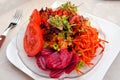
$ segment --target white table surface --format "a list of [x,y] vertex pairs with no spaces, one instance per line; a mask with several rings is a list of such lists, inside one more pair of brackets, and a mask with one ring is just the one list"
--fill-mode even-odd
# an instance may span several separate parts
[[[17,27],[10,31],[3,45],[0,50],[0,80],[9,80],[7,79],[14,80],[32,80],[32,79],[22,72],[15,67],[7,60],[5,52],[8,44],[12,38],[13,37],[14,37],[20,28],[20,27],[29,16],[34,8],[36,8],[40,9],[40,8],[48,5],[49,6],[56,0],[0,0],[0,34],[2,33],[4,29],[8,26],[9,22],[13,15],[15,11],[15,10],[19,8],[23,10],[23,17],[20,24]],[[73,2],[78,4],[82,2],[84,4],[79,7],[79,8],[82,12],[86,12],[103,18],[119,25],[120,27],[120,2],[118,1],[98,0],[73,0]],[[120,55],[118,55],[118,56],[113,63],[107,73],[104,78],[104,80],[119,80],[120,72],[120,67],[119,63],[120,59]],[[64,1],[66,0],[62,0],[60,1]]]

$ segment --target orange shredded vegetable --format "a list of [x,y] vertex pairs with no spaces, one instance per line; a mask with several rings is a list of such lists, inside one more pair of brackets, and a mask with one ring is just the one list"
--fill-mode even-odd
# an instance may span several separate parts
[[98,37],[98,33],[97,29],[90,26],[82,26],[83,30],[84,29],[83,33],[82,31],[80,36],[76,36],[73,41],[73,44],[76,46],[72,49],[74,49],[74,51],[78,51],[78,54],[80,54],[80,60],[81,58],[83,62],[89,66],[91,65],[95,65],[92,63],[91,64],[91,60],[96,56],[95,52],[96,53],[97,48],[101,48],[101,50],[100,55],[104,50],[104,46],[100,43],[108,42],[104,40],[103,40]]

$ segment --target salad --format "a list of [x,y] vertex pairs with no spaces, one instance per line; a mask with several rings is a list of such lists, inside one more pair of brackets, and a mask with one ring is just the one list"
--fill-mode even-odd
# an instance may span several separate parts
[[83,16],[78,14],[77,11],[77,6],[76,6],[70,2],[66,2],[58,7],[54,10],[52,8],[48,8],[39,10],[35,9],[30,17],[30,20],[27,26],[26,33],[25,31],[24,38],[24,49],[26,53],[29,57],[35,57],[36,59],[36,63],[40,69],[44,70],[49,72],[49,76],[52,78],[59,78],[63,73],[68,74],[69,74],[73,71],[75,71],[79,74],[85,74],[80,69],[86,65],[89,66],[93,65],[95,64],[91,62],[96,55],[96,52],[98,48],[101,48],[100,55],[104,51],[104,47],[103,44],[108,42],[98,37],[99,33],[97,29],[92,27],[88,18],[83,17]]

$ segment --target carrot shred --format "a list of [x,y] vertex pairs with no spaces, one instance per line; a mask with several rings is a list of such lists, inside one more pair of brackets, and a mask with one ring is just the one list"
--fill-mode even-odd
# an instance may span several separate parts
[[81,71],[77,68],[75,68],[75,70],[78,74],[82,74],[83,75],[85,73]]
[[[97,29],[90,26],[86,26],[85,23],[82,27],[83,30],[84,28],[84,32],[83,33],[82,31],[80,36],[76,36],[73,40],[73,43],[75,46],[73,50],[75,51],[73,52],[77,51],[75,52],[79,51],[81,55],[80,56],[80,60],[82,60],[85,64],[89,66],[94,65],[94,63],[91,63],[91,61],[95,56],[96,58],[96,50],[99,48],[101,48],[100,54],[102,54],[104,50],[104,46],[101,44],[105,43],[109,43],[107,41],[103,40],[98,37],[98,33]],[[75,70],[78,71],[78,69]]]

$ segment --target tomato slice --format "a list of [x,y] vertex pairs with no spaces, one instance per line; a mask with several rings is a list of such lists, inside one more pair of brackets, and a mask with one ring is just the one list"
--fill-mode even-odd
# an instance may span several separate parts
[[33,9],[35,10],[33,11],[31,16],[30,19],[31,22],[34,22],[39,25],[41,24],[41,19],[39,11],[37,9]]
[[26,52],[28,56],[34,56],[39,52],[40,52],[43,46],[44,42],[43,38],[42,31],[39,26],[40,25],[38,25],[34,22],[29,22],[29,23],[26,30],[24,38],[24,46],[25,52]]

